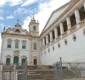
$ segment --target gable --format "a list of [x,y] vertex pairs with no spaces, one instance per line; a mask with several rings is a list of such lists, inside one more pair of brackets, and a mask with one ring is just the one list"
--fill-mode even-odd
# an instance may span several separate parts
[[28,33],[29,32],[25,29],[23,29],[22,30],[21,25],[17,24],[17,26],[16,24],[14,28],[11,28],[11,27],[5,30],[4,32],[11,34],[20,34],[27,35]]
[[69,3],[68,3],[64,5],[58,9],[53,12],[47,22],[42,32],[46,30],[58,17],[69,7]]

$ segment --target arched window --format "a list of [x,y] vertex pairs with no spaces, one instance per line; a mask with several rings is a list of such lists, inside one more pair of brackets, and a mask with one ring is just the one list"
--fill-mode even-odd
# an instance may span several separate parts
[[33,26],[33,30],[36,31],[36,26]]
[[37,50],[37,44],[35,42],[33,46],[34,50]]
[[10,40],[9,38],[7,41],[7,48],[11,48],[12,42],[11,38]]
[[26,49],[26,41],[24,39],[22,42],[22,49]]
[[15,48],[19,48],[19,40],[15,40]]
[[6,65],[10,65],[10,58],[6,58]]
[[13,63],[14,61],[14,64],[19,64],[19,57],[15,56],[14,59]]

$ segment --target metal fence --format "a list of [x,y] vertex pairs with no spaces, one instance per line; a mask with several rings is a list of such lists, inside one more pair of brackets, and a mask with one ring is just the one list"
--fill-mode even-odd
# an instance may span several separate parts
[[63,64],[61,59],[60,61],[55,64],[54,65],[54,80],[85,80],[85,62],[71,62],[67,63],[69,62],[63,62]]

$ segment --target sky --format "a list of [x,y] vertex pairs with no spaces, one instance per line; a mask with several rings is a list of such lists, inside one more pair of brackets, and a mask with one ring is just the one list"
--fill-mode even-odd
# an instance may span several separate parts
[[[45,25],[52,12],[64,4],[70,1],[71,0],[0,0],[0,35],[1,33],[2,32],[4,27],[8,28],[9,27],[14,27],[17,22],[19,22],[21,24],[22,28],[29,30],[28,27],[29,23],[33,16],[34,13],[35,19],[39,21],[39,29],[40,29],[39,31],[41,32]],[[1,34],[0,36],[0,45],[1,43]],[[1,48],[1,44],[0,46]]]

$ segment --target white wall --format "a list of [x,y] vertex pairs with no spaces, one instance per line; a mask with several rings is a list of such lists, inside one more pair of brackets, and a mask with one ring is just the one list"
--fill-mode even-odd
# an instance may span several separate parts
[[[79,30],[71,34],[65,38],[60,40],[59,42],[60,44],[60,48],[58,48],[58,42],[56,42],[56,43],[52,45],[45,49],[46,50],[41,51],[42,55],[41,56],[41,64],[46,65],[51,65],[56,62],[59,61],[59,58],[62,57],[62,60],[65,61],[73,61],[78,59],[85,58],[85,35],[83,33],[83,29],[84,27],[85,28],[84,26],[83,28],[79,29]],[[73,34],[77,35],[76,36],[76,41],[73,40]],[[64,40],[67,39],[67,45],[65,45]],[[55,48],[54,52],[52,48],[54,46]],[[48,52],[48,48],[50,49],[50,52]],[[43,52],[46,51],[46,54]]]
[[[30,45],[29,47],[30,43],[28,38],[19,37],[5,36],[1,39],[5,42],[3,42],[2,55],[2,60],[5,65],[6,61],[6,56],[9,55],[11,56],[11,64],[13,64],[13,63],[14,50],[16,50],[15,47],[15,41],[16,39],[20,40],[19,46],[18,50],[20,51],[19,56],[20,60],[19,58],[19,63],[21,63],[21,56],[23,56],[23,55],[27,57],[27,61],[29,64],[29,59],[30,49],[29,51],[30,47]],[[7,48],[7,39],[12,39],[12,47],[11,48]],[[22,40],[25,40],[27,42],[26,47],[26,49],[22,49]]]

